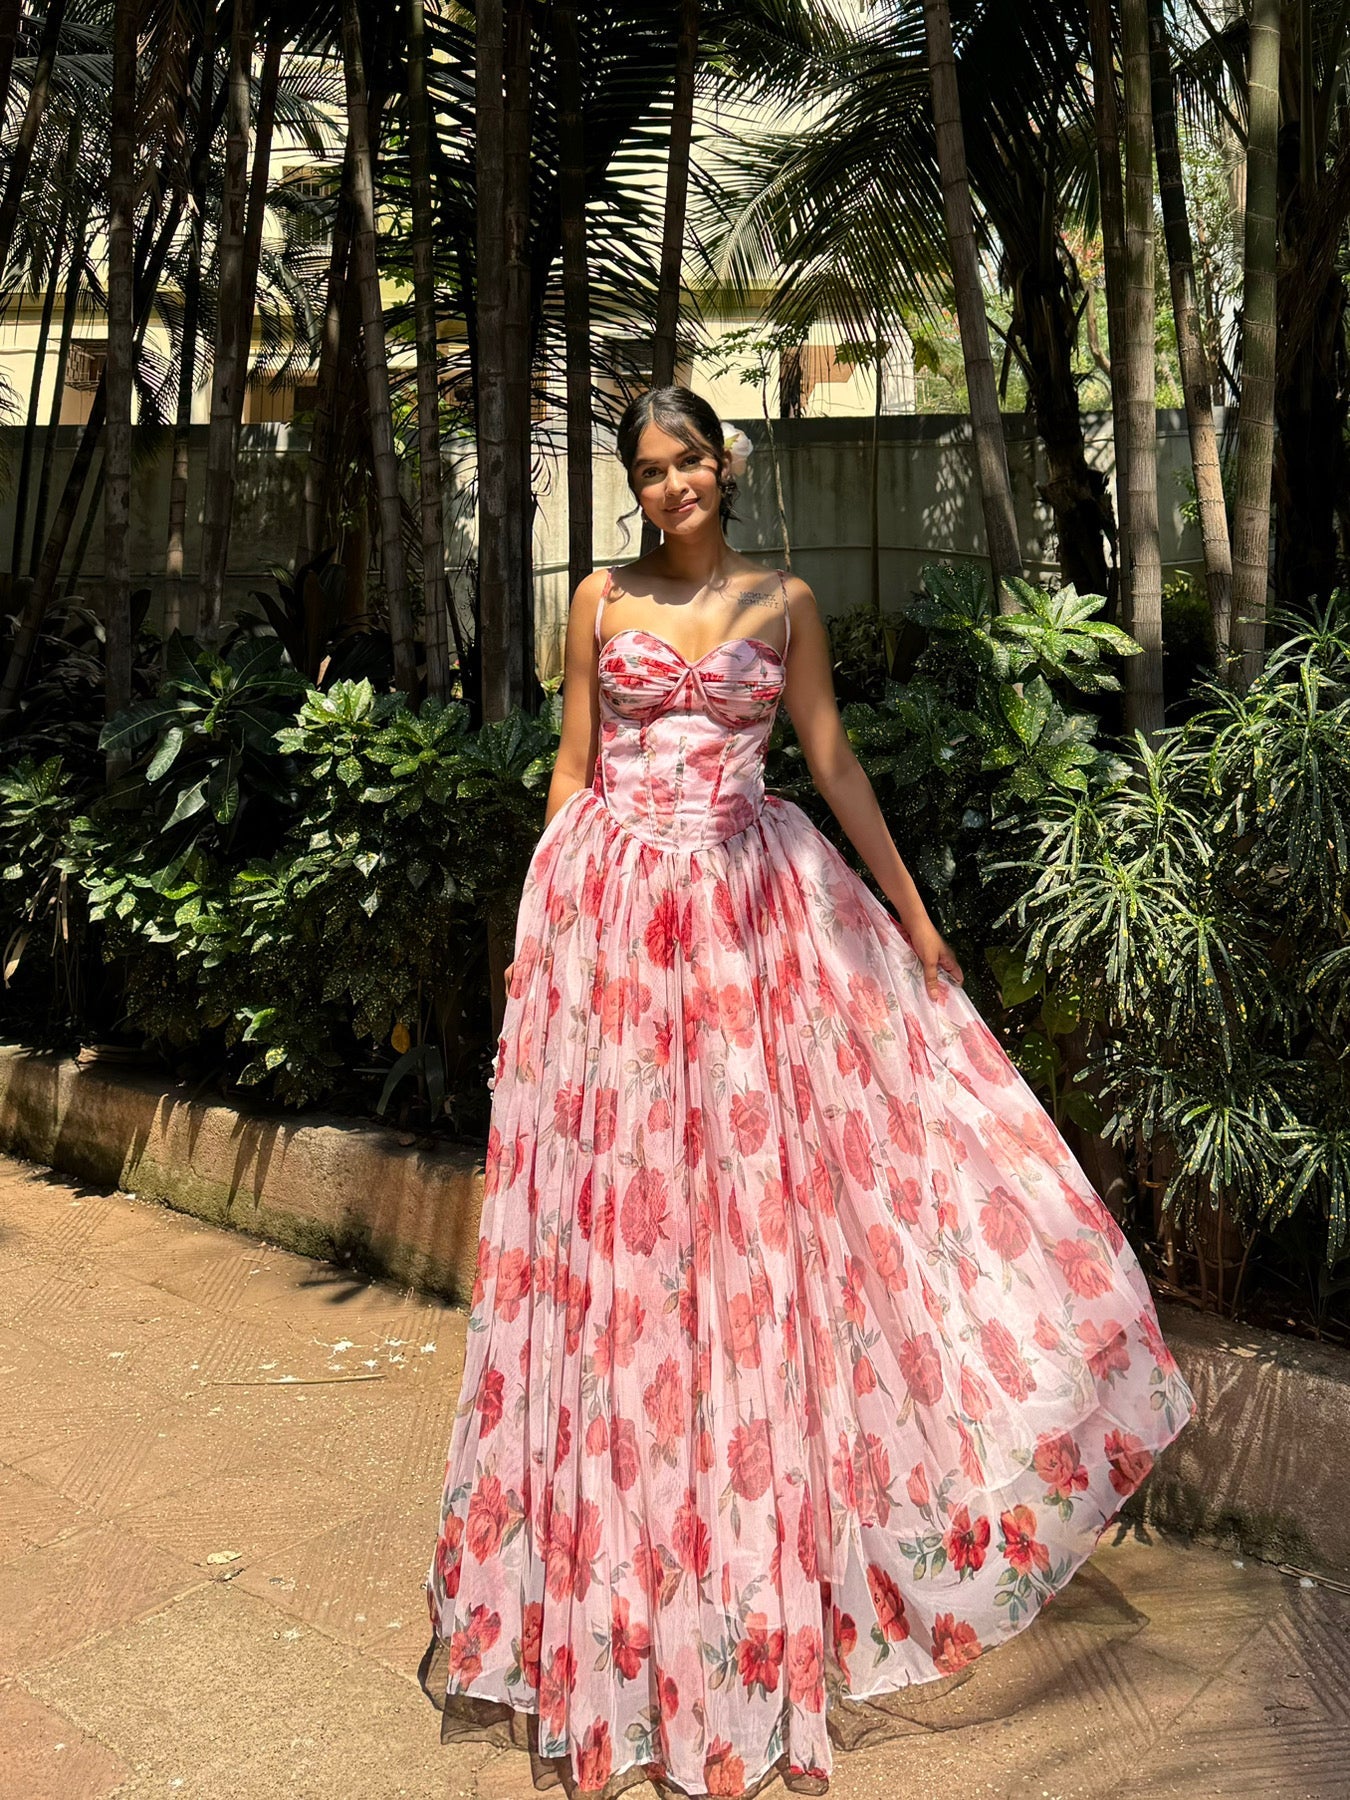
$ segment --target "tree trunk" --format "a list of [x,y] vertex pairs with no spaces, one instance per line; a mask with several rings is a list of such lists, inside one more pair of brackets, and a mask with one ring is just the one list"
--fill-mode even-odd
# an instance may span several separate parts
[[1242,381],[1235,489],[1231,644],[1240,659],[1239,680],[1245,689],[1263,667],[1268,586],[1270,511],[1272,485],[1274,380],[1276,365],[1276,212],[1281,0],[1253,0],[1250,49],[1242,333]]
[[29,568],[30,577],[35,577],[45,543],[46,522],[54,470],[70,347],[78,313],[82,279],[87,253],[88,211],[81,216],[75,231],[67,273],[54,381],[35,506]]
[[0,274],[7,265],[14,232],[26,186],[38,133],[46,106],[66,7],[66,0],[48,0],[34,73],[24,114],[15,143],[10,153],[8,174],[0,203]]
[[[63,490],[61,500],[24,604],[0,691],[0,721],[16,706],[31,653],[48,606],[51,602],[94,458],[103,436],[108,406],[108,371],[106,362],[93,396],[90,415],[84,427]],[[167,257],[181,220],[181,205],[175,202],[152,238],[144,227],[145,255],[136,250],[133,259],[133,346],[142,341]],[[99,474],[100,492],[107,468],[106,458]],[[85,529],[91,524],[95,504],[91,501]]]
[[239,350],[242,366],[234,390],[234,426],[236,446],[246,391],[256,306],[262,242],[270,184],[271,160],[280,70],[285,36],[281,25],[273,23],[266,38],[259,87],[258,109],[254,125],[254,150],[246,214],[240,303]]
[[15,502],[15,519],[11,559],[11,574],[17,578],[21,571],[41,394],[58,282],[62,275],[71,199],[77,171],[80,142],[80,121],[76,117],[70,128],[64,177],[35,350]]
[[1022,561],[998,395],[989,344],[988,322],[979,272],[952,38],[950,10],[947,0],[923,0],[937,152],[969,402],[976,464],[989,553],[1000,610],[1014,610],[1015,604],[1003,585],[1004,578],[1022,574]]
[[514,665],[507,508],[506,299],[505,168],[506,137],[504,95],[505,31],[503,0],[480,0],[476,10],[476,280],[475,305],[477,332],[476,429],[477,436],[479,629],[483,719],[491,723],[507,717],[521,687]]
[[1126,353],[1125,295],[1127,283],[1120,127],[1116,88],[1111,0],[1089,0],[1089,24],[1093,78],[1093,102],[1102,228],[1110,360],[1108,370],[1111,385],[1115,478],[1116,537],[1116,585],[1114,615],[1123,619],[1129,612],[1128,541],[1128,424],[1125,385]]
[[532,360],[530,250],[530,207],[531,129],[530,104],[531,24],[530,0],[507,0],[504,81],[504,208],[506,255],[505,338],[507,429],[507,524],[510,535],[508,588],[517,622],[519,702],[527,711],[536,712],[540,695],[536,666],[532,556],[533,523],[532,464]]
[[376,255],[373,156],[369,124],[370,113],[363,57],[359,0],[343,0],[342,31],[348,113],[353,154],[354,264],[360,292],[363,348],[373,467],[379,507],[381,567],[393,652],[395,688],[411,697],[417,693],[417,666],[403,547],[398,461],[393,428],[383,306]]
[[[106,366],[107,423],[105,437],[105,709],[108,719],[130,706],[132,664],[129,547],[135,295],[136,104],[140,0],[118,0],[114,10],[107,307],[108,343]],[[122,772],[126,756],[109,754],[108,775],[110,782]]]
[[1125,721],[1128,729],[1152,739],[1165,723],[1162,662],[1162,573],[1158,518],[1155,353],[1156,344],[1152,116],[1147,0],[1122,0],[1121,10],[1126,122],[1126,232],[1128,279],[1126,315],[1125,376],[1129,484],[1128,531],[1129,604],[1123,624],[1144,651],[1126,661]]
[[331,241],[316,390],[305,479],[303,541],[296,560],[297,568],[318,556],[331,523],[326,514],[325,501],[329,490],[328,467],[333,434],[343,332],[343,317],[354,282],[350,265],[353,154],[350,124]]
[[236,391],[246,380],[247,346],[240,342],[243,307],[251,69],[253,46],[253,0],[235,0],[231,37],[227,141],[218,252],[217,312],[207,447],[202,532],[199,630],[208,640],[219,633],[232,521],[239,401]]
[[442,701],[449,699],[451,683],[443,524],[439,370],[434,255],[434,212],[430,169],[431,115],[427,76],[424,0],[409,0],[408,87],[410,135],[409,139],[413,237],[412,246],[416,325],[424,631],[428,695]]
[[[680,0],[666,183],[652,367],[652,387],[668,385],[674,382],[676,364],[697,64],[701,22],[700,0]],[[641,549],[644,554],[655,548],[661,536],[657,528],[644,518]]]
[[569,556],[569,593],[592,572],[594,551],[593,504],[592,354],[587,236],[584,106],[575,0],[556,0],[553,17],[559,88],[559,192],[566,357]]
[[0,119],[4,119],[7,109],[22,11],[22,0],[0,0]]
[[165,637],[183,626],[186,521],[190,465],[192,409],[196,386],[196,356],[200,325],[202,252],[207,173],[215,121],[215,38],[216,4],[208,0],[204,7],[194,112],[195,135],[188,177],[190,198],[188,255],[184,282],[183,311],[169,498],[169,517],[166,556]]
[[1154,137],[1174,317],[1205,558],[1206,580],[1219,668],[1226,668],[1232,573],[1232,552],[1213,412],[1212,380],[1203,341],[1189,220],[1176,125],[1175,90],[1171,49],[1164,0],[1148,0]]

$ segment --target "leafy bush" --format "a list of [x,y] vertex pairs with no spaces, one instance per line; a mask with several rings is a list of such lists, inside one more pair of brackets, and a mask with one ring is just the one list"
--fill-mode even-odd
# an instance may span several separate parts
[[1350,597],[1338,593],[1312,624],[1285,617],[1286,637],[1245,696],[1207,685],[1201,710],[1150,747],[1139,741],[1128,778],[1107,787],[1047,796],[1034,854],[1017,866],[1028,887],[1016,906],[1027,964],[1075,990],[1097,1027],[1093,1064],[1112,1112],[1105,1129],[1115,1140],[1162,1139],[1176,1150],[1164,1201],[1195,1229],[1203,1208],[1224,1209],[1248,1235],[1300,1216],[1321,1221],[1321,1251],[1329,1267],[1350,1247],[1350,1068],[1345,1049],[1350,1012]]

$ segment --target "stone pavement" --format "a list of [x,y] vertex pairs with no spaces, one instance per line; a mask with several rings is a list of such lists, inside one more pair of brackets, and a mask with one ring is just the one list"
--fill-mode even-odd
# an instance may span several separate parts
[[[127,1196],[92,1190],[0,1157],[0,1800],[525,1800],[535,1792],[522,1753],[438,1742],[439,1718],[415,1681],[428,1633],[423,1593],[464,1346],[464,1313],[214,1229]],[[1152,1800],[1240,1796],[1272,1800],[1350,1800],[1350,1594],[1128,1526],[1112,1534],[1045,1615],[944,1693],[894,1702],[884,1741],[837,1752],[831,1800]]]

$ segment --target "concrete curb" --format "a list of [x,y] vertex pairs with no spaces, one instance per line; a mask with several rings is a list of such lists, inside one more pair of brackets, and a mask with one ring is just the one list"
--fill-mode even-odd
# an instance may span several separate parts
[[212,1097],[195,1098],[152,1074],[35,1052],[0,1045],[0,1148],[104,1187],[135,1193],[214,1224],[236,1228],[298,1253],[348,1265],[459,1301],[469,1296],[474,1280],[484,1172],[480,1154],[452,1146],[426,1151],[401,1144],[395,1131],[318,1112],[283,1118],[271,1113],[252,1113]]
[[[0,1046],[0,1148],[106,1188],[121,1188],[219,1225],[241,1229],[297,1252],[353,1267],[464,1302],[473,1285],[483,1184],[483,1161],[474,1151],[450,1147],[430,1152],[404,1146],[390,1130],[323,1114],[284,1119],[181,1093],[150,1074]],[[1162,1330],[1198,1400],[1198,1415],[1165,1452],[1125,1512],[1144,1521],[1223,1543],[1251,1556],[1345,1579],[1350,1572],[1350,1355],[1341,1350],[1237,1325],[1174,1302],[1159,1306]]]

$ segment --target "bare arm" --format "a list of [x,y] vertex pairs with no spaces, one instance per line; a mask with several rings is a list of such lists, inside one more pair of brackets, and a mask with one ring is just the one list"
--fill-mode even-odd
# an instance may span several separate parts
[[792,634],[783,702],[797,734],[812,779],[851,842],[889,900],[923,965],[927,992],[934,1001],[940,998],[939,968],[944,969],[959,983],[964,979],[958,961],[936,929],[887,828],[873,788],[844,731],[834,692],[829,639],[811,589],[796,576],[789,581]]
[[597,659],[594,634],[596,613],[604,583],[604,571],[597,571],[578,584],[570,605],[565,644],[562,723],[560,741],[546,804],[545,824],[575,791],[592,783],[600,719]]
[[[576,791],[591,784],[598,741],[599,715],[598,669],[594,634],[596,613],[604,583],[603,571],[596,572],[579,583],[570,603],[564,657],[563,713],[559,748],[553,769],[546,804],[545,826]],[[514,960],[504,969],[504,981],[509,989]]]

